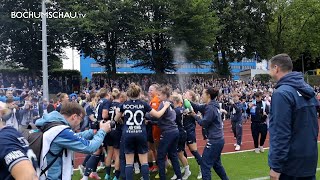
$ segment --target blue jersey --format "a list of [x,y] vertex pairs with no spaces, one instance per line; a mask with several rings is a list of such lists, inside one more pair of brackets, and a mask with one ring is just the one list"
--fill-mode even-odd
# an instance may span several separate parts
[[124,102],[120,107],[120,112],[122,112],[124,116],[124,125],[123,132],[128,135],[132,135],[145,133],[146,135],[146,127],[144,119],[146,113],[151,111],[152,109],[149,104],[143,101],[139,100],[131,100]]
[[188,131],[193,131],[196,127],[196,122],[195,118],[191,115],[189,114],[185,114],[183,119],[183,127]]
[[[36,158],[36,157],[32,150],[30,149],[29,148],[27,140],[15,129],[11,127],[5,127],[2,129],[0,129],[0,178],[6,179],[7,177],[11,176],[10,173],[11,170],[14,165],[23,160],[29,160],[33,163],[34,167],[37,167]],[[13,179],[12,176],[9,180]]]
[[176,123],[178,127],[179,130],[183,130],[184,129],[183,126],[183,114],[184,108],[182,107],[177,107],[174,109],[176,113]]
[[116,111],[116,108],[119,108],[121,104],[122,103],[116,102],[112,102],[110,107],[109,108],[109,112],[108,110],[109,115],[108,120],[114,120],[115,115]]
[[[169,132],[173,131],[178,130],[176,122],[175,123],[176,117],[176,113],[174,109],[173,109],[171,105],[160,118],[158,121],[158,125],[161,131],[161,133],[165,132]],[[164,107],[164,102],[161,102],[158,108],[158,112],[159,111]]]
[[108,100],[104,98],[100,100],[98,104],[96,112],[97,112],[97,116],[96,114],[97,120],[103,120],[102,115],[103,110],[109,110],[110,106],[111,106],[111,102]]
[[[117,102],[112,102],[108,112],[109,113],[108,120],[114,120],[114,118],[116,114],[116,109],[120,107],[121,103]],[[118,123],[116,123],[116,128],[117,130],[121,130],[121,125]]]

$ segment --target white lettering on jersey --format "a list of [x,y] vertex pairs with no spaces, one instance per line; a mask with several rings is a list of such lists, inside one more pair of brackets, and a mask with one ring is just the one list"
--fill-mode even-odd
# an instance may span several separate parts
[[19,150],[15,150],[17,151],[13,151],[6,155],[4,159],[5,159],[7,165],[10,165],[13,161],[18,159],[22,157],[23,157],[27,156]]
[[124,107],[122,108],[127,109],[144,109],[144,105],[139,104],[139,105],[126,104],[122,106]]

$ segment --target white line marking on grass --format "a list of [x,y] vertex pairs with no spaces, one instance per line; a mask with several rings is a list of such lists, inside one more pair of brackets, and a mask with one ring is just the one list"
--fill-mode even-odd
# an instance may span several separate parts
[[[266,177],[262,177],[251,179],[248,180],[266,180],[271,178],[268,176],[264,176]],[[320,171],[320,168],[317,168],[316,171]]]

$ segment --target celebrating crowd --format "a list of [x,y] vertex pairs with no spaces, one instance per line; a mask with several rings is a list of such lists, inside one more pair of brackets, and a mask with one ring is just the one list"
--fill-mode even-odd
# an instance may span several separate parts
[[[100,161],[106,172],[105,179],[111,179],[111,165],[114,160],[115,171],[113,180],[122,179],[132,180],[135,170],[139,169],[142,179],[146,180],[150,178],[149,172],[158,172],[155,179],[165,180],[168,166],[173,166],[174,175],[171,179],[184,180],[188,179],[192,173],[198,173],[197,179],[211,180],[211,168],[213,168],[219,177],[224,180],[229,179],[221,161],[221,153],[225,143],[223,131],[223,120],[230,120],[235,139],[235,150],[240,151],[242,142],[242,123],[250,119],[255,153],[263,153],[269,127],[270,137],[270,151],[269,162],[271,179],[290,179],[294,177],[305,177],[313,179],[315,174],[315,167],[314,137],[316,142],[318,131],[318,121],[315,107],[319,106],[315,92],[319,93],[319,87],[312,88],[304,82],[301,74],[292,71],[292,61],[287,55],[279,55],[271,59],[272,68],[269,73],[276,80],[277,84],[270,82],[264,83],[253,80],[249,82],[235,81],[202,77],[171,77],[157,83],[155,77],[141,76],[124,77],[108,81],[101,77],[90,80],[86,78],[82,81],[83,91],[78,94],[59,93],[56,100],[48,100],[41,98],[41,92],[34,90],[24,91],[20,94],[13,88],[8,88],[0,98],[0,116],[5,126],[0,125],[0,137],[8,136],[0,144],[8,146],[0,151],[0,156],[5,168],[1,165],[0,176],[17,179],[21,176],[18,172],[25,172],[25,176],[33,177],[38,176],[42,179],[71,179],[73,171],[72,162],[73,152],[88,154],[80,167],[84,180],[89,178],[100,179],[97,173],[97,168]],[[293,150],[283,147],[292,143],[299,150],[304,141],[310,154],[305,154],[306,160],[292,157]],[[202,154],[198,153],[195,128],[197,124],[202,127],[202,135],[206,142],[206,147]],[[301,140],[294,115],[304,119],[313,126],[306,126],[300,127],[309,139]],[[186,145],[198,163],[199,169],[190,169],[185,151]],[[28,148],[28,143],[22,140],[23,136],[29,141],[40,142],[40,150],[30,144],[30,148],[35,152],[31,161],[26,160],[31,157]],[[28,172],[19,166],[20,162],[34,162],[35,170],[28,168]],[[304,171],[289,169],[285,166],[293,163],[302,168]],[[42,141],[37,141],[33,134],[41,132]],[[286,124],[290,117],[294,120],[295,124],[290,125]],[[16,145],[18,150],[10,149],[10,144]],[[280,146],[287,150],[287,154],[283,154]],[[281,114],[280,109],[289,114]],[[304,116],[301,109],[309,115]],[[287,141],[291,136],[293,142]],[[281,103],[288,106],[281,107]],[[292,104],[299,101],[299,104]]]

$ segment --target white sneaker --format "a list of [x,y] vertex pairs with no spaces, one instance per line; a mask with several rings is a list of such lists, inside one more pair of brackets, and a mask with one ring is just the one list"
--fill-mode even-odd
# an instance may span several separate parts
[[183,177],[182,176],[182,180],[187,180],[191,174],[191,171],[186,171]]
[[85,167],[83,165],[79,165],[78,167],[81,175],[83,176],[84,175]]
[[135,174],[139,174],[140,172],[139,164],[138,163],[134,163],[134,170]]
[[260,153],[260,149],[259,148],[255,148],[255,153]]
[[234,146],[235,148],[237,145],[237,143],[235,143]]
[[105,169],[105,165],[101,165],[97,167],[97,172],[101,172]]
[[184,167],[180,167],[180,170],[182,174],[185,172],[185,168]]
[[261,153],[264,153],[264,149],[263,146],[260,146],[259,148]]
[[134,172],[136,173],[134,174],[140,174],[140,169],[138,168],[137,169],[136,168]]
[[177,177],[174,173],[174,176],[170,179],[172,180],[176,180],[177,178]]
[[198,176],[197,175],[197,179],[202,179],[202,174],[200,169]]
[[239,151],[240,149],[240,145],[236,145],[235,151]]

